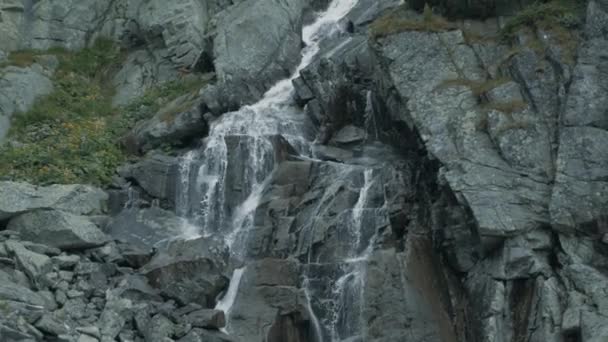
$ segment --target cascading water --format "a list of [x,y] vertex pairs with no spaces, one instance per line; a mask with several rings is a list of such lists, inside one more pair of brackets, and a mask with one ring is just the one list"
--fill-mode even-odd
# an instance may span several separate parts
[[[303,28],[302,39],[306,45],[301,54],[301,62],[291,76],[278,82],[255,104],[243,107],[239,111],[224,114],[213,123],[200,151],[192,152],[181,158],[180,173],[182,178],[177,187],[188,187],[177,191],[178,214],[186,216],[187,222],[198,227],[200,235],[221,235],[230,248],[232,257],[241,260],[245,257],[242,251],[246,250],[248,231],[253,228],[253,215],[277,161],[276,154],[284,139],[301,155],[310,156],[313,131],[307,116],[293,103],[292,96],[294,89],[292,82],[306,66],[310,64],[319,51],[321,40],[339,30],[338,22],[355,6],[358,0],[333,0],[325,12],[319,14],[313,23]],[[230,309],[236,297],[243,269],[238,269],[234,272],[228,291],[217,305],[218,309],[224,310],[230,323]],[[320,323],[309,305],[317,342],[323,342],[323,331],[331,328]],[[365,203],[365,196],[361,195],[361,203],[353,213],[361,211]],[[361,218],[353,217],[353,226],[361,225]],[[196,173],[192,172],[193,165],[199,165]],[[306,281],[302,287],[310,294]],[[356,256],[354,252],[345,257]],[[348,284],[348,280],[344,278],[343,283]]]
[[[314,286],[306,290],[313,293],[318,299],[318,310],[323,313],[319,319],[323,328],[322,341],[332,342],[361,339],[364,334],[365,325],[362,318],[362,309],[364,302],[364,287],[366,279],[366,270],[367,262],[373,250],[373,245],[377,237],[377,230],[372,237],[366,232],[364,236],[365,225],[369,223],[369,219],[383,214],[374,209],[368,208],[370,190],[375,183],[374,176],[374,168],[363,169],[351,166],[345,173],[350,179],[362,173],[363,183],[359,190],[357,201],[350,212],[349,216],[344,219],[345,231],[340,238],[347,247],[339,251],[329,260],[314,260],[315,265],[330,265],[334,262],[336,270],[332,272],[329,288],[325,285],[326,281],[321,281],[321,285]],[[329,188],[324,197],[332,197],[336,190]],[[309,269],[312,277],[314,273],[321,273],[314,267]],[[314,220],[309,229],[314,232]],[[310,286],[311,282],[309,281],[303,285]]]

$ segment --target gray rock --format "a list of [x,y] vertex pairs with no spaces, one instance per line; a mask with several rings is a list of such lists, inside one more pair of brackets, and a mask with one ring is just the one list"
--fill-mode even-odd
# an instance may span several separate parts
[[[236,103],[249,103],[258,98],[273,84],[278,80],[288,76],[290,72],[297,64],[300,57],[302,2],[298,0],[289,0],[279,3],[272,0],[242,1],[221,14],[217,24],[217,35],[214,40],[215,68],[218,80],[222,84],[229,84],[234,93]],[[226,93],[217,95],[225,97]]]
[[79,336],[77,342],[97,342],[100,341],[96,338],[92,336],[85,334],[83,334]]
[[22,213],[36,209],[57,209],[76,214],[81,214],[85,215],[99,213],[103,211],[108,195],[100,189],[85,185],[53,185],[45,187],[34,186],[27,183],[11,182],[0,182],[0,220],[5,220]]
[[100,338],[101,335],[99,327],[95,326],[91,326],[87,327],[80,327],[76,328],[77,331],[84,334],[97,338]]
[[[264,259],[249,264],[244,271],[239,286],[234,303],[230,310],[228,321],[231,331],[230,336],[238,340],[247,339],[255,341],[274,340],[278,341],[287,340],[287,336],[291,336],[296,340],[301,339],[308,334],[305,321],[306,314],[304,293],[295,287],[298,281],[298,263],[292,260]],[[257,328],[263,326],[269,327],[263,331]],[[233,317],[235,324],[231,324]]]
[[348,125],[339,130],[332,138],[330,143],[341,144],[348,144],[360,142],[364,141],[366,138],[366,131],[353,125]]
[[143,122],[134,128],[133,133],[139,149],[144,153],[163,144],[182,145],[197,137],[202,137],[206,135],[208,130],[208,123],[204,118],[199,103],[200,101],[192,94],[187,94],[176,99],[164,107],[150,119]]
[[30,242],[26,241],[22,243],[28,250],[41,254],[43,254],[51,257],[60,255],[61,254],[61,250],[57,248],[47,246],[47,245]]
[[52,92],[53,88],[49,73],[38,64],[35,64],[30,67],[25,68],[11,67],[4,68],[0,74],[0,142],[3,142],[10,126],[10,119],[15,113],[22,112],[27,112],[33,105],[35,100]]
[[189,313],[186,317],[186,321],[194,327],[210,329],[219,329],[224,327],[226,323],[224,313],[223,311],[207,309],[202,309]]
[[156,153],[146,157],[137,163],[122,167],[118,172],[124,178],[135,181],[137,185],[141,187],[152,197],[165,200],[174,201],[176,192],[175,188],[177,183],[178,169],[178,162],[176,158],[171,157]]
[[581,333],[583,341],[596,342],[600,342],[606,340],[608,337],[608,318],[600,313],[596,313],[585,311],[581,311],[581,323],[582,321]]
[[157,314],[150,320],[145,331],[143,333],[144,337],[146,341],[155,342],[165,342],[169,337],[173,335],[174,329],[174,324],[168,318],[161,314]]
[[565,232],[572,232],[576,229],[585,230],[585,224],[594,224],[600,216],[606,214],[602,209],[608,202],[608,197],[605,192],[608,188],[608,182],[606,182],[606,165],[608,165],[608,155],[603,147],[608,141],[608,132],[601,129],[589,127],[572,127],[562,129],[560,137],[560,147],[557,159],[557,171],[556,182],[551,199],[550,209],[552,222],[555,228]]
[[166,57],[168,53],[165,49],[152,50],[148,49],[142,49],[130,53],[121,69],[114,77],[112,82],[116,90],[112,103],[115,106],[124,106],[129,104],[134,100],[144,95],[147,89],[159,84],[177,79],[178,75],[174,65]]
[[158,289],[165,295],[177,301],[183,305],[192,302],[208,307],[213,305],[217,296],[228,284],[228,280],[222,273],[227,266],[228,250],[221,240],[210,238],[199,238],[194,240],[182,241],[176,241],[161,251],[139,271],[146,276],[152,286]]
[[[471,209],[478,225],[478,233],[485,244],[491,245],[494,239],[519,234],[549,223],[548,202],[550,191],[548,179],[533,175],[528,171],[512,166],[502,158],[485,132],[478,129],[478,123],[483,114],[479,110],[475,99],[466,87],[441,87],[442,82],[460,77],[479,79],[481,75],[474,52],[467,45],[456,45],[463,40],[461,31],[445,32],[435,39],[426,33],[408,32],[388,37],[382,41],[380,54],[390,60],[389,76],[397,87],[401,98],[406,101],[411,117],[402,116],[401,120],[407,124],[416,126],[428,150],[443,163],[446,179],[462,203]],[[418,68],[431,62],[441,66],[430,71]],[[527,173],[529,177],[519,177],[520,172]],[[461,74],[457,73],[456,67],[461,68]]]
[[9,228],[20,232],[23,239],[46,244],[50,246],[62,249],[78,249],[94,247],[102,245],[108,241],[107,237],[92,223],[85,217],[72,214],[64,211],[54,210],[38,210],[26,213],[12,219],[9,223]]
[[29,289],[20,285],[10,282],[3,281],[0,285],[0,299],[14,301],[23,303],[43,308],[45,304],[45,299]]
[[140,255],[145,256],[145,252],[156,246],[165,245],[171,240],[183,234],[183,227],[188,224],[184,219],[179,217],[173,212],[154,207],[143,209],[126,209],[112,219],[106,230],[106,232],[116,240],[124,241],[142,251],[135,253]]
[[236,341],[229,336],[223,333],[217,331],[213,331],[202,329],[194,329],[187,334],[187,335],[177,341],[180,342],[233,342]]
[[0,335],[8,342],[33,342],[37,340],[32,336],[26,333],[0,323]]
[[64,334],[68,332],[68,329],[65,324],[51,314],[45,314],[36,322],[35,327],[45,333],[56,336]]
[[[562,118],[564,127],[559,131],[560,145],[556,159],[557,172],[550,205],[551,220],[556,229],[566,232],[577,230],[587,231],[595,229],[599,225],[598,221],[603,214],[602,208],[608,201],[604,191],[608,188],[604,170],[608,157],[600,146],[605,143],[607,136],[608,122],[605,116],[608,104],[601,95],[606,87],[605,79],[597,77],[599,71],[606,68],[605,56],[606,40],[592,37],[581,45],[577,64],[573,72],[573,81],[569,91],[564,114]],[[588,21],[592,22],[601,11],[588,17]],[[588,8],[597,7],[597,3],[591,2]]]
[[52,265],[51,260],[48,256],[29,251],[20,243],[8,241],[10,242],[6,242],[7,249],[13,253],[18,265],[28,276],[34,283],[37,283],[43,275],[52,271]]
[[73,269],[74,266],[80,261],[80,257],[77,255],[61,255],[52,258],[53,263],[57,265],[60,269]]
[[107,340],[112,341],[116,338],[124,326],[127,320],[129,320],[132,314],[133,303],[130,300],[117,298],[110,292],[108,300],[98,322],[95,323],[98,326],[101,333],[101,340],[103,341]]
[[32,8],[33,12],[31,17],[25,15],[23,19],[27,20],[29,29],[23,31],[21,48],[31,48],[35,49],[46,50],[52,47],[63,47],[69,50],[77,50],[85,47],[87,43],[90,43],[90,35],[98,25],[102,22],[111,2],[112,1],[96,1],[92,0],[80,1],[70,1],[59,4],[49,1],[42,1]]

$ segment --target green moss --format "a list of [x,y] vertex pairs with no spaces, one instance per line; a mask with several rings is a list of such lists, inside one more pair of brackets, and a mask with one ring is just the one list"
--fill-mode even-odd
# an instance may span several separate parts
[[5,179],[26,181],[37,184],[68,183],[86,183],[102,186],[109,183],[116,168],[129,158],[127,151],[123,150],[119,143],[138,121],[154,115],[162,105],[186,93],[200,89],[202,81],[194,79],[171,82],[151,89],[132,104],[123,108],[112,108],[113,89],[109,87],[112,70],[123,62],[125,56],[113,43],[101,40],[91,47],[75,53],[62,51],[44,52],[54,54],[60,59],[60,64],[54,75],[54,92],[37,101],[29,112],[15,115],[9,136],[18,143],[0,146],[0,174]]
[[407,5],[403,5],[391,12],[375,20],[370,26],[370,30],[372,37],[379,38],[395,34],[406,31],[442,32],[452,30],[457,27],[444,18],[433,14],[428,5],[425,7],[422,20],[418,19],[407,18]]

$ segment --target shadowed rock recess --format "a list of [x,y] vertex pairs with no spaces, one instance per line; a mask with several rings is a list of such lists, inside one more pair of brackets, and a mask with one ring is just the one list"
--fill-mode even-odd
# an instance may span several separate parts
[[[531,1],[473,0],[412,1],[388,0],[0,0],[0,159],[15,169],[10,175],[0,174],[0,342],[131,342],[608,342],[608,0],[561,0]],[[122,129],[129,132],[115,142],[130,158],[120,167],[106,155],[95,168],[112,167],[108,184],[36,184],[28,177],[54,171],[53,159],[28,156],[36,139],[62,139],[61,129],[77,128],[85,117],[92,133]],[[85,82],[59,62],[101,40],[115,44],[117,60],[86,64],[87,52],[74,59],[80,74],[92,76],[94,93],[108,96],[107,116],[96,121],[86,112],[96,95],[67,94],[63,82]],[[63,104],[76,110],[56,118],[31,108],[48,97],[82,101],[77,107],[60,102],[48,113],[60,113]],[[60,146],[85,155],[92,150],[85,129]],[[62,165],[73,179],[86,176],[91,167],[75,160]],[[104,70],[83,70],[89,64]]]

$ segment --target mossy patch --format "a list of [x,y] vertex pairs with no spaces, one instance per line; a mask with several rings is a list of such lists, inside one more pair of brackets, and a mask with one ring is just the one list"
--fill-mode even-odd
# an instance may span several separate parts
[[93,46],[74,53],[62,51],[49,51],[44,54],[55,54],[61,62],[53,77],[54,92],[38,100],[29,112],[15,114],[9,136],[13,142],[0,147],[0,174],[3,179],[27,181],[34,184],[71,183],[84,183],[102,186],[108,184],[117,167],[129,158],[128,152],[121,148],[119,142],[134,126],[137,121],[151,116],[163,105],[186,93],[200,89],[203,82],[197,79],[173,81],[150,89],[139,99],[124,108],[112,108],[111,101],[115,91],[109,86],[113,70],[122,64],[125,55],[117,46],[110,42],[103,40],[96,42]]
[[402,5],[389,13],[376,19],[370,26],[370,31],[373,38],[380,38],[406,31],[444,32],[455,29],[458,27],[449,22],[443,17],[433,14],[430,8],[426,5],[421,19],[407,18],[407,5]]

